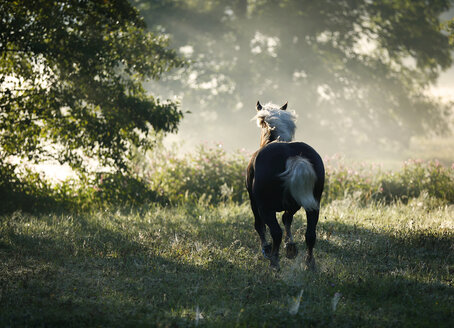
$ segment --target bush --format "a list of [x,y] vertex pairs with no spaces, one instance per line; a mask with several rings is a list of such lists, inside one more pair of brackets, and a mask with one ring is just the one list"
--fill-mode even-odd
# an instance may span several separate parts
[[82,174],[76,179],[70,179],[57,183],[51,183],[42,173],[38,173],[29,168],[0,162],[0,214],[21,210],[28,212],[59,211],[82,211],[115,207],[126,207],[143,205],[149,203],[156,203],[167,204],[168,200],[160,196],[154,191],[141,179],[117,173],[99,173],[92,176]]
[[431,197],[443,200],[449,203],[454,203],[454,164],[450,168],[442,166],[437,160],[433,161],[425,162],[418,160],[411,160],[404,163],[403,167],[400,171],[387,173],[380,178],[381,189],[380,198],[388,202],[396,200],[400,200],[406,202],[411,198],[418,198],[424,191]]
[[[59,210],[83,211],[95,208],[133,207],[156,203],[164,205],[177,205],[188,202],[214,205],[223,202],[231,202],[240,203],[248,201],[245,183],[245,176],[249,155],[244,152],[227,153],[221,146],[211,147],[200,146],[195,152],[181,156],[178,151],[169,151],[160,146],[150,153],[137,155],[130,176],[117,173],[99,173],[92,175],[80,174],[78,179],[70,179],[57,184],[51,184],[43,175],[26,168],[4,163],[0,165],[0,212],[8,212],[20,209],[28,211]],[[448,167],[443,166],[437,161],[424,162],[411,160],[404,163],[402,169],[395,171],[383,171],[378,165],[361,163],[346,165],[342,157],[325,158],[326,175],[325,190],[321,201],[326,204],[336,200],[348,198],[362,205],[374,202],[390,203],[396,201],[407,202],[420,196],[435,199],[442,203],[454,204],[454,166]]]
[[145,161],[142,157],[142,166],[136,170],[140,176],[147,180],[153,190],[157,191],[159,196],[169,199],[172,204],[178,204],[182,202],[197,202],[201,201],[210,204],[216,204],[222,202],[235,202],[240,203],[247,200],[247,195],[245,187],[245,173],[248,160],[244,152],[227,153],[220,145],[212,147],[200,146],[195,152],[187,154],[182,157],[178,156],[178,152],[160,149],[152,152]]
[[166,197],[158,195],[156,191],[152,190],[147,182],[138,177],[129,176],[119,173],[97,173],[95,181],[87,185],[91,185],[94,190],[91,201],[92,203],[96,203],[98,207],[112,206],[113,205],[122,207],[127,206],[140,206],[149,203],[155,203],[166,204],[170,201]]
[[329,203],[335,200],[347,198],[352,198],[363,204],[367,203],[373,199],[377,199],[381,191],[380,184],[377,178],[381,173],[380,168],[377,164],[365,164],[367,163],[345,165],[344,159],[337,155],[333,157],[327,157],[324,159],[325,169],[325,186],[322,198],[322,202]]
[[[245,185],[245,179],[246,167],[250,156],[244,152],[228,153],[220,145],[213,147],[201,147],[195,152],[178,157],[178,151],[171,152],[162,148],[150,154],[147,159],[141,159],[142,167],[136,170],[160,196],[170,200],[172,204],[191,201],[201,201],[211,204],[215,204],[227,201],[240,202],[248,201]],[[350,198],[363,205],[376,201],[387,203],[398,201],[406,202],[410,198],[417,198],[423,193],[427,193],[428,197],[436,198],[448,203],[454,203],[454,167],[443,167],[438,161],[425,162],[412,160],[405,162],[402,169],[395,171],[383,171],[378,164],[354,163],[346,164],[344,159],[339,156],[324,159],[326,171],[325,189],[322,200],[325,204],[335,200]]]
[[418,160],[411,160],[404,162],[403,166],[400,170],[394,171],[382,171],[380,167],[375,164],[351,164],[347,166],[343,164],[343,160],[338,158],[333,159],[325,158],[326,174],[325,192],[323,197],[324,202],[328,203],[334,200],[350,197],[362,204],[366,204],[372,201],[377,201],[386,203],[390,203],[396,201],[401,201],[405,203],[410,199],[417,198],[424,193],[429,197],[435,198],[447,203],[454,204],[454,166],[446,167],[440,164],[437,160],[425,162]]
[[0,162],[0,213],[10,212],[19,209],[29,209],[30,211],[36,208],[49,207],[55,207],[58,203],[54,196],[55,195],[51,187],[42,174],[37,173],[26,167],[20,168],[16,165],[13,164]]

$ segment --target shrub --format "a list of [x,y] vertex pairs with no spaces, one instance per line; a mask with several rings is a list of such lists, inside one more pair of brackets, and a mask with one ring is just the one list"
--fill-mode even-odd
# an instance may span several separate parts
[[424,193],[429,197],[435,198],[443,201],[447,203],[454,203],[454,167],[446,167],[440,164],[437,160],[425,162],[418,160],[411,160],[404,162],[403,166],[400,170],[390,171],[383,171],[380,167],[375,164],[364,164],[366,163],[345,165],[343,159],[337,158],[325,158],[326,174],[326,179],[324,197],[323,195],[324,202],[328,203],[334,200],[350,197],[363,204],[369,203],[371,201],[377,201],[388,203],[395,201],[401,201],[405,203],[410,199],[417,198]]
[[19,209],[29,209],[31,210],[38,207],[54,207],[58,205],[51,187],[42,174],[37,173],[26,167],[21,168],[13,164],[0,162],[0,213],[10,212]]
[[334,200],[348,198],[352,198],[364,204],[377,197],[380,192],[380,185],[377,178],[381,173],[380,167],[375,164],[365,164],[367,163],[345,165],[343,158],[337,155],[333,157],[327,157],[324,159],[325,167],[325,184],[324,193],[321,200],[325,203],[329,203]]
[[449,203],[454,203],[454,167],[445,167],[436,160],[425,162],[418,160],[410,160],[405,162],[402,169],[396,172],[391,172],[385,175],[381,176],[380,180],[381,186],[381,193],[380,197],[387,202],[398,200],[406,202],[411,198],[418,198],[424,191],[431,197],[443,200]]
[[147,180],[152,188],[162,197],[168,198],[174,204],[190,201],[202,201],[211,204],[231,201],[240,203],[246,201],[245,177],[247,158],[244,152],[227,153],[220,144],[213,147],[200,146],[195,152],[179,157],[176,151],[161,150],[152,152],[146,161],[146,165],[137,170],[140,176]]
[[[98,173],[91,175],[80,174],[78,179],[70,179],[56,184],[49,181],[41,174],[35,172],[28,168],[20,168],[12,164],[0,163],[0,212],[8,212],[20,209],[28,211],[59,210],[83,211],[94,208],[101,208],[141,206],[153,203],[176,205],[189,202],[209,205],[224,202],[242,203],[248,200],[245,184],[245,174],[249,156],[244,152],[227,153],[220,144],[212,147],[201,146],[194,152],[180,156],[178,151],[169,151],[160,146],[145,155],[137,154],[132,170],[133,174],[127,175],[116,173]],[[345,165],[345,159],[338,157],[325,158],[326,176],[325,189],[322,200],[326,204],[336,200],[349,198],[363,206],[371,202],[389,203],[396,201],[404,202],[424,195],[427,199],[431,198],[443,203],[454,204],[454,166],[446,167],[435,161],[424,162],[416,160],[407,161],[399,171],[384,171],[375,164],[356,163]]]
[[138,206],[150,203],[157,203],[164,204],[168,203],[168,198],[159,195],[156,191],[152,190],[147,182],[140,178],[126,175],[119,173],[97,173],[95,181],[88,183],[89,187],[91,185],[94,190],[91,202],[93,203],[97,203],[98,207],[113,206]]
[[73,178],[57,183],[52,183],[41,173],[36,172],[29,168],[0,162],[0,214],[21,210],[29,212],[58,211],[84,211],[96,208],[120,207],[137,206],[157,202],[163,204],[168,203],[168,200],[160,196],[154,191],[142,179],[117,173],[101,173],[90,176],[81,173],[77,179]]

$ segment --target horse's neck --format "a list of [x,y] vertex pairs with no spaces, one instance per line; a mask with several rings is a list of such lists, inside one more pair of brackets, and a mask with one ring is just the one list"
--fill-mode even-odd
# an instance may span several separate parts
[[272,142],[276,140],[271,132],[271,130],[267,129],[262,129],[261,134],[260,146],[261,148]]

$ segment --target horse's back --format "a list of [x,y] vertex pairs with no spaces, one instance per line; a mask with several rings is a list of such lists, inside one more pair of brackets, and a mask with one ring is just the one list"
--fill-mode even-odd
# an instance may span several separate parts
[[308,160],[311,164],[317,176],[317,180],[314,189],[314,195],[318,199],[320,199],[324,183],[324,168],[322,160],[318,153],[310,146],[302,142],[272,142],[258,151],[254,163],[254,179],[252,188],[255,195],[265,204],[277,210],[275,211],[281,211],[285,209],[282,203],[282,196],[284,192],[284,186],[280,176],[286,169],[287,160],[291,157],[299,156]]
[[260,149],[257,153],[255,161],[255,171],[260,170],[268,171],[268,173],[276,172],[280,173],[284,171],[286,162],[289,157],[299,156],[308,160],[312,165],[317,175],[324,175],[324,167],[323,162],[320,156],[312,147],[305,143],[301,142],[273,142]]

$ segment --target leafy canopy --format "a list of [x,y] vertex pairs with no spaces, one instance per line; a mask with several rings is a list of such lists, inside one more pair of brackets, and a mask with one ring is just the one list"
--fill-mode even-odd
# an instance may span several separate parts
[[[448,37],[440,28],[440,14],[450,9],[450,0],[320,0],[289,0],[285,1],[265,0],[186,0],[182,1],[166,0],[155,2],[135,0],[149,24],[172,35],[175,45],[188,53],[194,62],[186,79],[168,78],[168,88],[173,91],[181,90],[184,104],[196,103],[201,112],[216,111],[218,121],[232,128],[224,134],[234,136],[239,123],[243,132],[250,129],[249,120],[257,100],[281,102],[288,100],[291,107],[297,110],[300,117],[300,128],[305,137],[338,151],[340,146],[365,143],[370,146],[397,141],[404,143],[412,136],[433,131],[440,132],[449,130],[443,107],[425,92],[426,88],[436,80],[441,70],[448,68],[452,63]],[[257,131],[251,130],[250,134],[241,138],[244,146],[257,145]]]
[[153,144],[147,136],[153,131],[174,132],[183,115],[174,102],[162,102],[147,93],[141,83],[150,79],[157,79],[165,72],[174,67],[182,67],[184,63],[168,45],[167,37],[147,31],[145,23],[135,8],[126,0],[109,1],[63,0],[54,1],[40,0],[0,1],[0,157],[15,156],[35,161],[54,159],[80,169],[84,168],[84,157],[97,158],[101,164],[126,169],[132,147],[150,148]]

